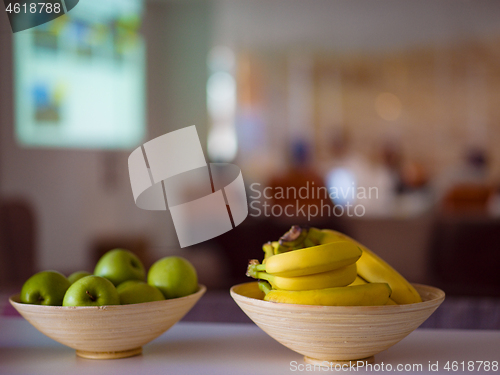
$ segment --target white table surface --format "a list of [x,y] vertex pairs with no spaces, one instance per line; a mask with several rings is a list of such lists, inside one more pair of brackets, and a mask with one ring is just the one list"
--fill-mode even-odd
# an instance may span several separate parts
[[[205,375],[214,374],[249,374],[253,375],[268,374],[319,373],[332,372],[331,369],[306,369],[303,357],[279,344],[254,325],[250,324],[196,323],[181,322],[152,342],[144,346],[143,354],[135,357],[115,360],[90,360],[78,358],[73,350],[62,345],[43,335],[22,318],[16,317],[1,317],[0,322],[0,374],[121,374],[167,374],[172,375],[195,374]],[[451,374],[463,371],[444,371],[444,366],[447,361],[500,361],[500,331],[448,330],[434,330],[423,329],[415,331],[402,341],[391,348],[375,356],[375,364],[382,366],[376,371],[358,370],[363,373],[377,373],[386,372],[388,365],[392,365],[392,372],[396,372],[396,365],[422,365],[422,370],[414,373]],[[429,371],[429,363],[434,364],[438,362],[439,372]],[[500,374],[500,370],[494,371],[464,371],[474,373]]]

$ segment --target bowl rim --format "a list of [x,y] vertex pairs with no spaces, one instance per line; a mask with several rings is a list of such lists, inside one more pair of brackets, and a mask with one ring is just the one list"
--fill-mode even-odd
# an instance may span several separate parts
[[257,304],[258,306],[277,309],[294,310],[302,310],[305,308],[312,310],[322,311],[329,310],[337,312],[352,312],[356,310],[379,312],[390,311],[397,311],[411,309],[426,309],[441,304],[444,300],[446,295],[444,291],[436,287],[417,283],[410,283],[418,290],[427,289],[437,293],[439,295],[434,298],[417,303],[393,305],[365,306],[330,306],[314,305],[292,304],[280,303],[272,301],[265,301],[261,299],[246,296],[235,291],[236,288],[246,285],[254,284],[257,285],[258,281],[253,281],[234,285],[230,289],[231,296],[236,302],[240,301],[247,303]]
[[122,310],[146,307],[148,306],[153,307],[158,307],[164,304],[195,298],[200,298],[207,290],[206,286],[202,284],[198,284],[198,290],[190,295],[158,301],[146,302],[133,304],[117,305],[89,306],[59,306],[41,305],[22,303],[19,301],[20,293],[15,294],[9,297],[9,301],[12,306],[17,309],[34,308],[39,308],[48,311],[86,311],[114,309],[118,309]]

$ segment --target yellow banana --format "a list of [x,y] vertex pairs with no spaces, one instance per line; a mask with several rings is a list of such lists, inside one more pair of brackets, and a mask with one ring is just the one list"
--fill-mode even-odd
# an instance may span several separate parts
[[[366,284],[369,283],[358,275],[355,279],[349,286],[360,285]],[[390,298],[388,298],[386,305],[397,305],[397,303],[393,300]]]
[[388,300],[385,305],[398,305],[395,301],[390,298],[388,298]]
[[351,238],[337,231],[327,229],[323,229],[322,243],[326,243],[330,242],[335,243],[339,241],[350,241],[355,245],[360,247],[363,253],[357,262],[358,275],[370,283],[388,283],[392,290],[391,299],[398,304],[404,304],[417,303],[422,301],[421,297],[414,287],[399,273],[387,263],[367,248]]
[[264,264],[257,264],[257,261],[251,261],[249,268],[254,266],[256,271],[264,271],[275,276],[290,277],[309,275],[334,270],[355,263],[360,257],[362,253],[360,248],[351,241],[337,241],[311,247],[280,253],[267,258]]
[[366,283],[368,282],[363,279],[358,275],[357,275],[354,281],[350,284],[348,285],[351,286],[357,285],[361,285],[368,284]]
[[349,285],[356,278],[357,272],[356,263],[335,270],[309,275],[294,277],[285,277],[277,276],[264,272],[254,272],[251,276],[255,278],[267,280],[275,289],[296,291],[301,290],[323,289],[325,288],[340,287]]
[[383,305],[387,303],[391,290],[387,283],[370,283],[362,285],[330,288],[302,291],[268,290],[263,300],[273,302],[293,304],[310,305],[337,306],[368,306]]

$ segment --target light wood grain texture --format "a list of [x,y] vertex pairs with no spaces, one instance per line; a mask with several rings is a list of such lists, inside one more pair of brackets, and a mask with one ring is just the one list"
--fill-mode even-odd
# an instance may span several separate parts
[[142,346],[156,338],[173,326],[191,309],[206,291],[206,287],[201,285],[196,293],[185,297],[160,301],[127,305],[92,307],[43,306],[19,303],[19,295],[11,297],[10,302],[17,311],[36,328],[47,336],[63,344],[76,350],[77,355],[87,358],[103,359],[120,358],[141,354]]
[[413,284],[423,299],[422,303],[402,305],[368,306],[326,306],[296,305],[262,301],[263,293],[259,290],[256,282],[234,285],[229,293],[242,310],[264,331],[283,345],[307,357],[307,361],[347,361],[368,358],[396,344],[419,326],[438,308],[445,298],[444,292],[434,287]]

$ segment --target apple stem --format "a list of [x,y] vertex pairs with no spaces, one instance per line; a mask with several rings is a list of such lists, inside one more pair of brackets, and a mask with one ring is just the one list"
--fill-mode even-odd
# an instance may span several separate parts
[[94,300],[95,302],[96,298],[90,294],[88,290],[87,289],[86,293],[93,302]]

